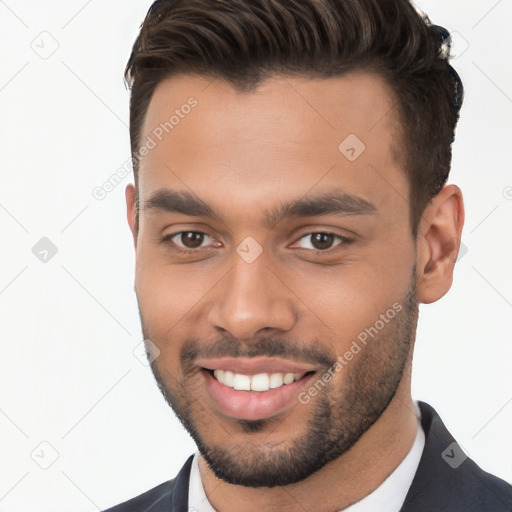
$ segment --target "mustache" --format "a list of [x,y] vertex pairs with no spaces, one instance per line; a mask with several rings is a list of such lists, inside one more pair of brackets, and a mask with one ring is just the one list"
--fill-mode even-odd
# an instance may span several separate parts
[[306,343],[291,339],[286,340],[278,337],[260,337],[252,341],[241,341],[231,337],[224,337],[212,342],[206,342],[196,338],[191,338],[185,342],[180,352],[180,365],[185,372],[193,368],[197,359],[201,358],[242,357],[246,358],[267,357],[275,357],[303,363],[314,363],[320,366],[331,367],[336,363],[337,359],[335,352],[329,350],[316,339],[311,342]]

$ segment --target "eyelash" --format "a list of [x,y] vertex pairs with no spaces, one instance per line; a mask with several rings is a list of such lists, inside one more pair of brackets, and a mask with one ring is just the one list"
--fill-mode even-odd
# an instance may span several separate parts
[[[194,249],[183,248],[172,242],[172,238],[185,233],[204,234],[202,235],[211,236],[202,231],[184,230],[186,231],[181,231],[170,234],[162,238],[161,242],[171,246],[174,251],[184,254],[197,254],[199,249],[205,249],[201,247]],[[340,240],[340,243],[328,249],[324,250],[304,249],[315,255],[321,255],[328,254],[337,247],[341,245],[345,245],[351,243],[353,240],[334,233],[323,231],[316,231],[312,232],[306,233],[297,239],[298,241],[305,237],[315,234],[330,235]]]
[[172,241],[172,237],[173,238],[184,233],[196,233],[203,234],[209,236],[208,234],[202,231],[194,231],[190,230],[188,231],[181,231],[170,234],[165,236],[161,241],[172,247],[172,250],[184,254],[197,254],[199,248],[193,249],[184,248],[179,246]]

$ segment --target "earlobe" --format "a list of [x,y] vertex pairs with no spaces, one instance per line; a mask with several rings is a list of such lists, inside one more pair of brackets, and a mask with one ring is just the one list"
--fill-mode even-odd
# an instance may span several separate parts
[[135,188],[133,184],[127,184],[125,191],[126,204],[127,212],[127,218],[128,222],[134,241],[134,246],[136,250],[137,244],[137,228],[136,223],[137,219],[136,202],[136,193]]
[[454,268],[460,246],[462,230],[464,222],[464,209],[462,193],[458,186],[452,185],[446,185],[433,199],[431,203],[426,207],[421,220],[417,244],[418,299],[423,303],[431,303],[437,301],[446,294],[452,285]]

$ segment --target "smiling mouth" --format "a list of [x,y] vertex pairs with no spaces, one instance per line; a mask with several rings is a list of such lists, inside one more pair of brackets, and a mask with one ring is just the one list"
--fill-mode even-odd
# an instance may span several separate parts
[[261,373],[250,375],[227,370],[202,368],[220,383],[227,387],[231,388],[238,391],[250,391],[263,392],[289,385],[315,373],[314,371],[294,373],[290,372],[286,373],[281,372],[265,373]]
[[274,417],[300,405],[300,395],[317,372],[307,365],[302,365],[284,361],[256,361],[246,362],[234,360],[218,362],[205,361],[199,366],[206,392],[206,403],[218,413],[225,417],[241,420],[255,420]]

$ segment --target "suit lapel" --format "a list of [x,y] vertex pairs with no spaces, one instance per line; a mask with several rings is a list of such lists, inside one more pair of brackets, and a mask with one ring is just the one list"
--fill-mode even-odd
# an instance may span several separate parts
[[174,480],[174,485],[170,497],[170,508],[168,508],[169,512],[188,512],[188,499],[189,485],[191,466],[194,455],[191,455],[184,464]]
[[434,409],[424,402],[418,402],[422,416],[422,424],[425,434],[425,444],[423,452],[417,471],[400,512],[430,512],[438,510],[447,510],[451,512],[479,510],[475,478],[480,470],[473,461],[466,457]]

